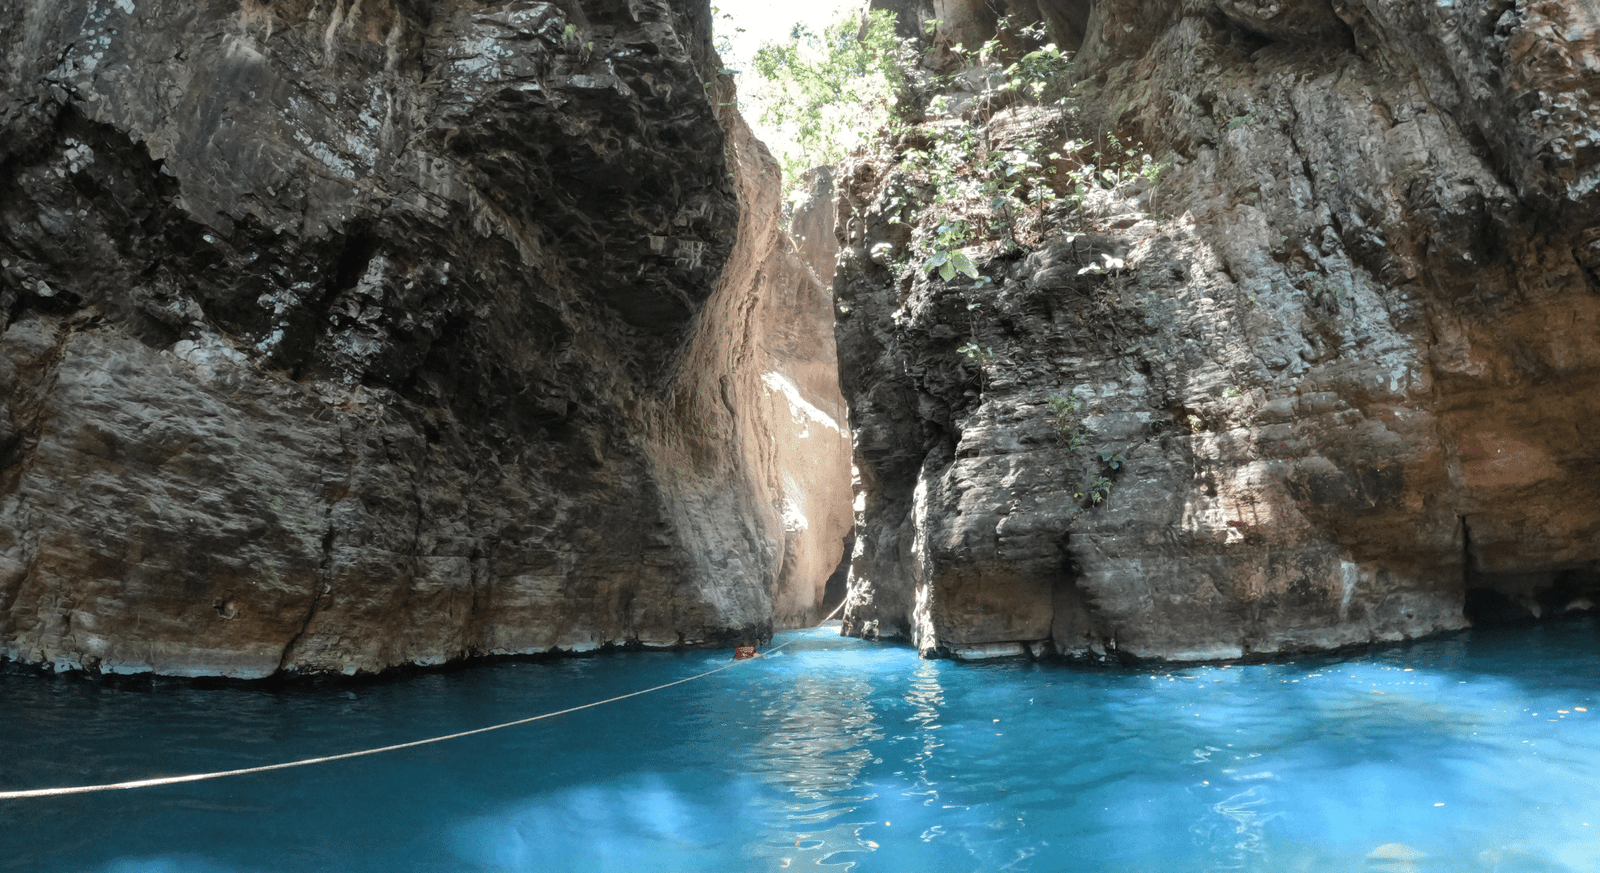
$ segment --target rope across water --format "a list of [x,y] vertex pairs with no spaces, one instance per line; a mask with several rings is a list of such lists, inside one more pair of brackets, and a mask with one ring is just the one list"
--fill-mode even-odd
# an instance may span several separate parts
[[[0,800],[49,797],[151,787],[216,779],[313,765],[385,753],[457,739],[523,725],[640,696],[707,677],[738,666],[742,661],[735,660],[721,667],[681,679],[637,691],[552,712],[480,728],[392,745],[300,760],[238,769],[101,784],[0,792]],[[795,641],[791,640],[769,650],[766,654],[772,654]],[[831,620],[842,607],[843,603],[823,621]]]

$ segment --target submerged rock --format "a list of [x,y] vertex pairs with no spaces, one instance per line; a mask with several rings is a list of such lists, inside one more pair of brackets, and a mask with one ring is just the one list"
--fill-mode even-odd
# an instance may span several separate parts
[[663,2],[489,3],[419,0],[302,3],[54,1],[9,3],[0,12],[0,657],[67,668],[259,677],[282,671],[363,672],[477,655],[742,640],[810,621],[849,530],[845,510],[810,503],[807,495],[848,488],[849,458],[827,327],[831,306],[778,230],[776,169],[738,120],[711,48],[708,8]]
[[[1156,3],[1109,0],[1093,5],[1080,50],[1081,94],[1069,107],[1012,108],[983,119],[997,142],[1041,112],[1046,137],[1139,146],[1170,163],[1154,180],[1128,171],[1112,189],[1091,192],[1073,225],[1081,232],[982,263],[986,284],[894,271],[908,231],[891,209],[906,143],[842,173],[839,352],[863,485],[846,628],[859,635],[910,638],[926,653],[977,656],[1028,649],[1084,656],[1212,660],[1395,640],[1466,626],[1468,598],[1500,598],[1549,615],[1596,590],[1600,557],[1600,467],[1595,466],[1600,379],[1599,147],[1600,28],[1579,3],[1336,4]],[[1080,5],[1040,3],[1053,24]]]

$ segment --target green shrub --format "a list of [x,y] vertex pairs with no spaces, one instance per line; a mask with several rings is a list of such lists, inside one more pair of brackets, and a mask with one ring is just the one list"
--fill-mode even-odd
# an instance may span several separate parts
[[1062,395],[1052,395],[1047,400],[1050,411],[1050,424],[1059,441],[1071,451],[1075,452],[1081,449],[1086,438],[1082,428],[1081,405],[1075,398]]
[[793,190],[805,171],[813,167],[834,164],[889,122],[919,54],[908,42],[896,37],[894,14],[877,9],[864,16],[849,15],[825,27],[820,34],[803,25],[796,25],[787,42],[764,45],[752,60],[755,72],[763,81],[760,95],[752,95],[760,110],[761,122],[778,127],[793,143],[771,143],[782,165],[788,186]]

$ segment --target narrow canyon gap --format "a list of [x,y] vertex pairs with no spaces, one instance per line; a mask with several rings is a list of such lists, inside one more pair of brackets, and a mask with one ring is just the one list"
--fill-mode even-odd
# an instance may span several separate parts
[[[828,295],[826,207],[792,237],[780,230],[775,167],[738,118],[711,49],[708,6],[659,0],[586,2],[38,0],[0,10],[0,657],[64,669],[251,677],[300,672],[358,673],[479,655],[740,642],[811,621],[853,538],[847,631],[909,640],[927,655],[1060,654],[1098,658],[1222,659],[1397,640],[1464,626],[1470,601],[1550,615],[1593,595],[1600,550],[1600,437],[1596,437],[1600,248],[1597,16],[1577,0],[1478,0],[1413,8],[1373,3],[1017,0],[1003,9],[1077,52],[1082,85],[1070,106],[988,103],[987,134],[999,142],[1133,142],[1171,163],[1156,179],[1103,192],[1084,234],[981,263],[986,286],[893,272],[907,217],[888,205],[910,188],[890,160],[849,161],[837,171],[839,270]],[[909,0],[891,5],[906,31],[938,18],[946,40],[972,45],[995,34],[999,8],[963,0]],[[1076,402],[1085,445],[1064,446],[1051,426],[1051,398]],[[849,401],[861,506],[851,535]],[[1106,479],[1103,495],[1073,478],[1086,470]]]
[[849,531],[849,439],[835,372],[829,295],[779,228],[776,167],[731,108],[730,82],[718,73],[706,3],[423,0],[39,0],[0,8],[0,658],[57,668],[254,678],[281,673],[356,673],[484,655],[743,642],[816,620],[824,583],[843,559]]

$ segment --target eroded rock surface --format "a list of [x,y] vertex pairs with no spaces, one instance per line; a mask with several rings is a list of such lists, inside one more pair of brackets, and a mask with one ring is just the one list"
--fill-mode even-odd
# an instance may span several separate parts
[[709,44],[709,9],[699,3],[375,0],[297,2],[40,1],[0,8],[0,657],[67,668],[259,677],[282,671],[356,672],[477,655],[588,649],[607,644],[674,645],[747,638],[810,619],[848,530],[845,510],[804,504],[814,479],[840,488],[849,476],[824,293],[781,284],[807,273],[777,230],[776,169],[733,114]]
[[[1576,0],[1422,3],[1096,2],[1081,50],[1084,96],[1060,136],[1119,136],[1173,162],[1152,187],[1136,179],[1096,200],[1081,237],[983,265],[992,287],[925,278],[900,286],[874,253],[904,237],[880,199],[898,182],[892,165],[868,162],[845,174],[839,337],[845,390],[854,410],[863,503],[846,625],[857,634],[910,637],[926,652],[977,655],[1027,651],[1182,660],[1221,659],[1402,639],[1466,625],[1468,600],[1498,599],[1545,616],[1588,603],[1600,558],[1599,419],[1600,183],[1600,16]],[[1068,434],[1058,433],[1051,397],[1075,401]],[[994,351],[985,365],[957,351],[967,343]]]

